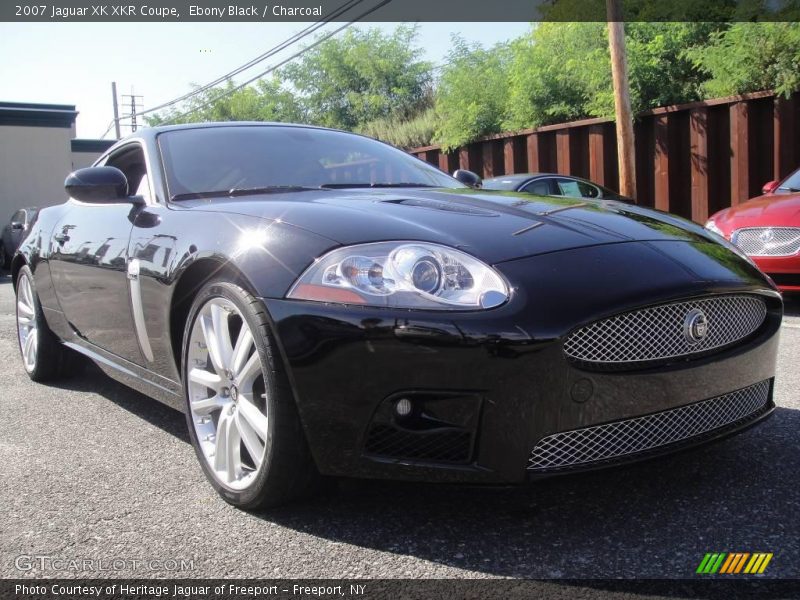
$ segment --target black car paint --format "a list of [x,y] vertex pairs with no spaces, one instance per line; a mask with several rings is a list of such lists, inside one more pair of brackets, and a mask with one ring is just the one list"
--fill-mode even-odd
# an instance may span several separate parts
[[[14,212],[11,218],[2,230],[0,244],[1,242],[4,252],[4,257],[9,260],[14,254],[29,230],[37,218],[39,209],[36,207],[28,207]],[[20,212],[24,212],[23,220],[18,220],[14,218]],[[5,268],[6,264],[0,264],[0,268]]]
[[[772,285],[754,266],[719,245],[699,226],[672,216],[614,201],[590,201],[471,190],[395,190],[343,189],[167,202],[156,141],[158,130],[144,130],[135,137],[148,154],[154,203],[91,205],[73,201],[43,210],[13,262],[15,274],[24,262],[31,266],[49,327],[67,344],[89,355],[112,376],[183,411],[180,381],[180,304],[190,297],[192,276],[224,267],[265,304],[274,325],[312,453],[320,470],[326,474],[487,482],[524,481],[527,456],[537,440],[548,433],[662,410],[711,397],[773,377],[782,303]],[[496,267],[513,290],[509,302],[495,309],[475,312],[418,311],[332,305],[284,299],[293,282],[315,259],[337,246],[385,240],[431,241],[461,248]],[[676,299],[731,292],[760,294],[770,306],[767,322],[750,342],[708,357],[633,374],[586,372],[565,361],[560,339],[576,327],[625,310]],[[377,460],[362,453],[367,425],[383,399],[402,392],[469,393],[481,398],[479,435],[473,460],[462,466]],[[133,258],[140,261],[139,277],[153,362],[143,356],[133,327],[127,265]],[[588,381],[594,393],[588,401],[574,402],[570,392],[577,381]],[[257,246],[242,247],[243,234],[256,229],[264,234]]]

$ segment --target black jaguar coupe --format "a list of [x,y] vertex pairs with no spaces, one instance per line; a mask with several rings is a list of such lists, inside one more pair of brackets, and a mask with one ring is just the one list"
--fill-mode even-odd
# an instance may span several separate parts
[[744,429],[770,415],[782,302],[772,283],[735,247],[690,221],[617,201],[544,197],[473,189],[397,149],[366,137],[314,127],[256,123],[225,123],[145,129],[115,144],[91,167],[66,177],[67,203],[43,209],[12,261],[20,352],[29,377],[38,382],[70,374],[86,356],[113,377],[184,412],[197,457],[212,486],[229,502],[243,508],[278,505],[314,490],[327,475],[479,483],[520,483],[551,475],[609,466],[681,449]]

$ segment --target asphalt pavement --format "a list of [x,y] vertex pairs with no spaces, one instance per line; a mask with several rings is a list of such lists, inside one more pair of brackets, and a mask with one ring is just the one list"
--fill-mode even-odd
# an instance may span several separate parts
[[524,488],[489,488],[346,481],[324,496],[296,505],[255,515],[237,510],[220,500],[205,481],[188,440],[182,415],[109,379],[96,369],[57,385],[34,384],[26,376],[16,347],[11,280],[0,278],[0,366],[4,390],[0,397],[0,508],[0,577],[84,577],[93,573],[71,570],[75,560],[140,560],[139,566],[107,570],[99,574],[118,577],[403,578],[523,577],[528,578],[691,578],[705,552],[771,552],[775,554],[763,577],[800,578],[800,357],[800,301],[789,301],[781,336],[774,416],[762,425],[712,446],[628,467],[549,480]]

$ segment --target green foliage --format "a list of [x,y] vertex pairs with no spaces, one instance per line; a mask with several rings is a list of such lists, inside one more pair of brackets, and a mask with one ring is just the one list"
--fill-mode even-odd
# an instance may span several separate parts
[[358,133],[379,139],[396,146],[409,149],[411,148],[429,145],[433,138],[436,126],[436,116],[433,108],[428,108],[413,118],[409,119],[394,117],[381,118],[364,124],[356,129]]
[[407,118],[416,114],[430,100],[431,64],[420,59],[423,51],[415,45],[417,26],[400,26],[391,34],[384,34],[379,29],[357,30],[349,29],[344,36],[329,39],[306,53],[297,61],[286,67],[284,75],[299,93],[311,122],[336,128],[353,129],[374,120],[384,118]]
[[[438,80],[417,43],[417,27],[401,26],[388,35],[377,29],[354,30],[322,42],[272,77],[235,91],[234,82],[200,93],[180,107],[145,118],[150,125],[177,122],[244,120],[313,123],[360,132],[406,148],[437,142],[449,150],[489,134],[585,118],[613,116],[614,108],[606,23],[602,22],[550,22],[534,25],[528,33],[511,42],[486,49],[455,36]],[[774,7],[770,0],[676,0],[669,4],[638,0],[624,0],[624,11],[642,20],[625,23],[632,109],[636,113],[655,107],[772,88],[787,95],[800,88],[800,24],[795,22],[731,23],[719,22],[731,16],[755,18]],[[604,10],[605,0],[561,0],[544,6],[549,18],[567,17],[575,10]],[[679,15],[684,11],[700,11],[711,22],[648,22]],[[800,13],[800,0],[786,0],[778,7],[782,15]]]
[[434,141],[449,149],[459,146],[480,136],[501,131],[503,110],[508,101],[507,86],[507,76],[509,53],[507,46],[499,45],[487,50],[476,44],[470,45],[458,36],[452,36],[452,48],[447,57],[447,63],[442,71],[437,91],[435,109],[437,125]]
[[592,116],[606,116],[613,113],[613,101],[606,29],[603,23],[548,23],[533,28],[529,34],[516,40],[512,46],[512,57],[508,77],[509,94],[503,121],[504,128],[512,130]]
[[[545,23],[514,43],[509,79],[510,99],[504,123],[507,129],[517,129],[589,117],[609,117],[614,115],[614,105],[606,24],[602,23]],[[704,76],[685,53],[686,48],[701,43],[721,25],[706,23],[637,23],[626,23],[626,41],[632,110],[636,113],[653,107],[701,99]]]
[[711,77],[704,83],[704,90],[711,97],[731,95],[766,89],[772,89],[787,96],[800,87],[800,23],[735,23],[729,29],[715,33],[707,46],[698,46],[686,52],[696,66]]
[[305,111],[292,93],[284,88],[276,77],[259,80],[255,86],[248,86],[232,92],[234,85],[230,79],[224,87],[210,89],[192,97],[182,106],[163,113],[156,113],[145,119],[148,125],[153,126],[164,124],[187,123],[213,121],[257,121],[302,122],[305,117]]

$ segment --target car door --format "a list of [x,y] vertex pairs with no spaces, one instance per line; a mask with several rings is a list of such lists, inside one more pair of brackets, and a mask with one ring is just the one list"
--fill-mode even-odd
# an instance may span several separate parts
[[8,234],[9,238],[7,244],[8,252],[13,253],[17,249],[25,233],[26,219],[26,211],[23,209],[16,211],[12,217],[8,227]]
[[[143,205],[129,202],[118,202],[91,204],[70,199],[72,206],[54,229],[51,242],[50,263],[53,283],[61,309],[75,334],[80,338],[115,355],[138,364],[142,364],[142,354],[135,334],[127,274],[128,259],[127,250],[133,223]],[[148,179],[144,150],[140,143],[134,141],[119,148],[96,165],[114,166],[124,172],[128,180],[129,194],[135,195]]]

